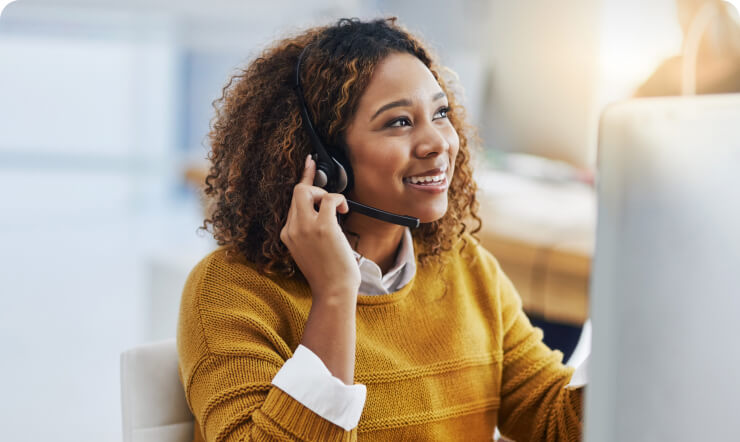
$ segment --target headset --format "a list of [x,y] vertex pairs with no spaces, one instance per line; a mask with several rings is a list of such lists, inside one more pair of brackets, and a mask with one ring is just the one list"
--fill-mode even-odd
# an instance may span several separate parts
[[[314,185],[333,193],[347,193],[353,188],[354,178],[350,163],[343,149],[339,148],[326,147],[320,139],[312,124],[306,104],[300,78],[300,67],[306,52],[311,44],[308,44],[302,51],[298,58],[296,69],[294,89],[299,101],[301,118],[315,151],[313,157],[316,163],[316,172],[314,180]],[[411,216],[395,214],[346,199],[350,210],[385,222],[415,228],[419,227],[420,219]]]

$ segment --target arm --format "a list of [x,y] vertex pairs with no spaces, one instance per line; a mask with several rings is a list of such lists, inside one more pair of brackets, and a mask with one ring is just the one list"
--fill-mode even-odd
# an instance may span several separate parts
[[500,428],[502,433],[516,440],[534,440],[563,441],[580,440],[582,428],[582,399],[583,389],[564,389],[571,377],[573,369],[562,365],[562,353],[550,350],[542,341],[542,332],[532,326],[522,309],[521,300],[507,276],[496,266],[498,277],[498,292],[501,308],[504,359],[501,387]]
[[[206,357],[193,362],[201,348],[194,349],[192,358],[193,375],[182,374],[189,402],[207,440],[249,440],[253,438],[315,440],[349,440],[356,437],[356,430],[348,431],[325,419],[275,385],[270,385],[269,379],[274,379],[279,369],[290,356],[290,351],[280,337],[273,317],[263,315],[267,306],[258,305],[245,314],[245,303],[260,302],[260,295],[243,296],[235,318],[224,307],[224,302],[235,302],[239,295],[228,295],[229,287],[244,286],[244,277],[238,281],[225,281],[218,275],[212,283],[199,285],[210,291],[210,297],[221,297],[214,312],[196,305],[202,324],[180,324],[184,335],[191,329],[212,330],[232,342],[219,352],[208,349]],[[348,243],[336,221],[336,210],[347,212],[346,202],[341,195],[332,194],[311,185],[316,164],[307,158],[305,173],[295,188],[287,222],[281,232],[281,238],[309,283],[313,302],[300,342],[322,360],[330,372],[346,384],[353,384],[355,349],[355,306],[360,277]],[[209,341],[203,332],[202,346],[209,347]],[[187,359],[188,350],[181,349],[181,359]],[[202,395],[198,394],[197,388],[204,390]]]
[[275,440],[356,440],[356,429],[348,431],[316,413],[272,383],[279,371],[293,355],[287,342],[296,342],[296,323],[291,320],[284,296],[277,288],[270,289],[271,282],[249,268],[241,268],[236,270],[222,259],[212,257],[196,268],[187,283],[183,296],[178,333],[178,348],[180,359],[180,372],[189,405],[196,419],[196,424],[205,441]]
[[[346,213],[349,209],[344,196],[329,193],[313,184],[317,164],[308,156],[306,160],[303,176],[294,189],[293,198],[286,223],[281,232],[280,237],[311,287],[313,303],[305,327],[301,343],[315,353],[324,363],[332,374],[351,386],[354,376],[356,333],[355,321],[357,297],[361,279],[359,270],[351,249],[336,219],[337,212]],[[319,204],[319,210],[314,209]]]
[[364,408],[367,392],[366,386],[362,384],[347,385],[338,378],[332,375],[321,360],[310,349],[300,344],[294,354],[283,366],[271,382],[273,384],[311,410],[323,418],[349,431],[357,427]]
[[354,381],[354,374],[356,339],[356,291],[353,296],[341,295],[331,298],[326,302],[318,302],[313,304],[306,322],[305,329],[301,343],[321,359],[332,374],[341,379],[346,385],[352,385]]

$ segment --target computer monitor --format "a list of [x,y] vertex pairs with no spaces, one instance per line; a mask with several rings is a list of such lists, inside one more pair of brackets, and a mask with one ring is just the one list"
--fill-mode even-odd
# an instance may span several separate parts
[[637,99],[610,106],[602,116],[599,137],[598,213],[597,236],[591,283],[592,350],[586,394],[585,441],[657,441],[740,440],[740,276],[740,94],[707,96]]

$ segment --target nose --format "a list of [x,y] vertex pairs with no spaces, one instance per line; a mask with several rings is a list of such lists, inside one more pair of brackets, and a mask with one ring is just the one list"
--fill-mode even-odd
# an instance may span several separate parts
[[436,156],[449,150],[450,145],[441,128],[437,127],[433,121],[429,121],[416,127],[418,132],[414,150],[416,156],[420,158],[424,158]]

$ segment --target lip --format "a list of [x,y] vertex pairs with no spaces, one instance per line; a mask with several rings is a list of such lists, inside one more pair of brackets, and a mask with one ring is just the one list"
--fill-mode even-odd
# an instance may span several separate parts
[[413,189],[425,192],[432,193],[442,193],[447,191],[449,185],[447,176],[445,175],[443,180],[438,184],[423,184],[425,185],[418,184],[414,184],[407,181],[403,183]]

